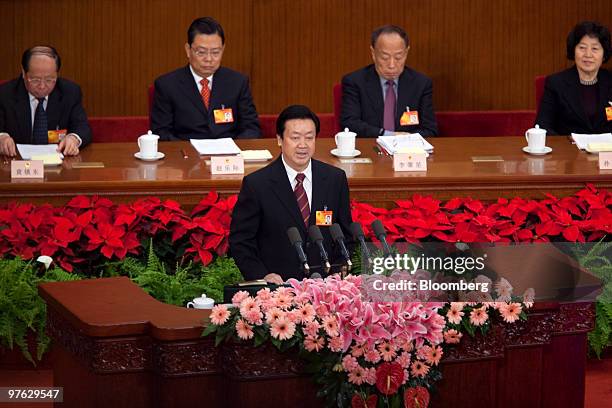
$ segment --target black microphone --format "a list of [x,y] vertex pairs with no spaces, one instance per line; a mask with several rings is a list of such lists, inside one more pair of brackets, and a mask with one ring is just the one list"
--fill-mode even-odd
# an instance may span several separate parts
[[374,220],[371,225],[371,226],[376,236],[381,243],[383,247],[384,256],[386,257],[391,254],[391,250],[386,240],[386,232],[382,223],[379,219]]
[[370,257],[371,257],[369,249],[365,240],[365,236],[361,224],[357,222],[353,222],[350,227],[354,240],[359,242],[360,244],[362,254],[362,258],[368,263],[370,262]]
[[309,272],[310,268],[308,264],[306,256],[302,247],[302,239],[300,233],[296,227],[291,227],[287,230],[287,234],[290,242],[296,250],[299,260],[303,268],[305,273]]
[[345,237],[339,224],[335,223],[330,226],[330,233],[332,238],[334,242],[336,242],[340,249],[341,254],[349,268],[353,265],[350,259],[350,255],[345,245],[344,241]]
[[328,273],[331,267],[329,260],[328,255],[323,245],[323,237],[319,228],[317,225],[311,225],[308,231],[310,240],[317,245],[319,249],[322,263],[324,264],[324,272]]
[[315,272],[311,274],[309,278],[312,279],[322,279],[322,278],[321,274],[320,274],[316,272]]

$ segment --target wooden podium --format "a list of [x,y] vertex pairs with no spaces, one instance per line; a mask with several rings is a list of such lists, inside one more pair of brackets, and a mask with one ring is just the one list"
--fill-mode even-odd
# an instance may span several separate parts
[[[64,387],[64,407],[144,407],[312,407],[324,405],[315,396],[317,388],[308,376],[303,375],[301,362],[295,353],[280,354],[272,345],[257,347],[237,342],[215,347],[212,338],[202,338],[203,322],[209,312],[166,305],[151,298],[126,277],[43,284],[38,289],[48,306],[48,330],[53,339],[54,355],[54,385]],[[432,402],[433,407],[583,407],[587,333],[593,327],[594,309],[591,303],[569,303],[565,304],[538,304],[530,311],[528,321],[510,325],[495,323],[487,337],[464,335],[461,344],[447,352],[442,363],[443,380],[438,383]]]

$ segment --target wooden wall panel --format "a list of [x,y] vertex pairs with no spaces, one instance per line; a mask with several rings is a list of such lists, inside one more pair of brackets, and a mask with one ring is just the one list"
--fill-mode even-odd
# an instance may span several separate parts
[[400,24],[408,31],[412,44],[407,63],[434,79],[434,103],[437,110],[506,109],[531,109],[535,108],[533,80],[535,76],[555,72],[571,65],[565,58],[564,43],[568,31],[578,20],[595,19],[612,27],[612,3],[608,0],[487,0],[228,0],[221,2],[198,0],[14,0],[0,0],[0,78],[12,78],[18,74],[20,55],[26,47],[41,42],[56,45],[65,63],[61,74],[80,83],[83,89],[87,111],[91,116],[147,114],[147,88],[157,76],[187,63],[183,48],[188,24],[197,16],[214,15],[226,29],[227,45],[223,63],[250,76],[256,105],[260,113],[276,113],[289,103],[303,103],[322,113],[332,111],[331,88],[344,74],[370,63],[369,36],[373,28],[386,23]]

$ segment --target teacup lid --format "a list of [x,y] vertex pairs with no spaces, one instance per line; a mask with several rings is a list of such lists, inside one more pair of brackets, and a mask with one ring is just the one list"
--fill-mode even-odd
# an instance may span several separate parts
[[201,304],[214,304],[214,299],[207,297],[207,296],[204,292],[201,297],[195,298],[193,300],[194,303]]
[[540,127],[537,123],[534,128],[532,128],[528,129],[529,132],[533,131],[538,132],[546,132],[546,129],[540,128]]
[[344,135],[345,134],[350,136],[352,135],[356,135],[356,133],[351,131],[350,131],[348,127],[345,127],[343,131],[337,133],[340,135]]
[[147,134],[141,135],[141,137],[154,138],[159,138],[159,136],[155,134],[153,134],[151,130],[148,130]]

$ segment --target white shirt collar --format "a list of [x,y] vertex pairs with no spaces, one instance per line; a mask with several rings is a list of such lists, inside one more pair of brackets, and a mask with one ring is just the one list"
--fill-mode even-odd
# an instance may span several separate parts
[[[291,185],[293,185],[294,181],[298,172],[287,164],[287,163],[284,159],[284,157],[281,152],[281,158]],[[308,162],[308,166],[300,173],[303,173],[308,181],[312,182],[312,169],[311,162],[312,164],[312,159]]]
[[[193,70],[193,69],[191,65],[189,65],[190,70],[198,87],[202,86],[201,85],[200,81],[204,78],[200,76]],[[208,80],[209,84],[209,88],[213,88],[212,87],[213,78],[214,74],[212,74],[206,78]]]
[[[28,92],[28,93],[30,100],[31,103],[36,101],[37,103],[38,99],[35,96]],[[48,101],[48,97],[50,97],[48,95],[44,97],[45,101]]]

